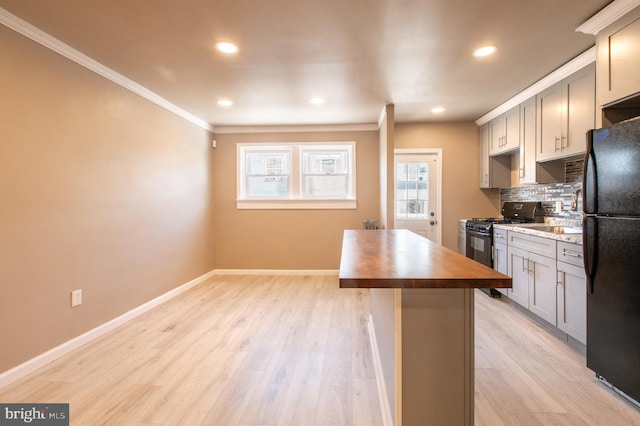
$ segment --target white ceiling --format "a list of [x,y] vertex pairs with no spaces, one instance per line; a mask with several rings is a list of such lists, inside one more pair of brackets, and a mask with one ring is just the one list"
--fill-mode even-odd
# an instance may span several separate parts
[[[385,104],[394,103],[396,122],[429,121],[473,121],[590,47],[595,37],[575,32],[576,28],[608,4],[609,0],[167,0],[0,0],[0,7],[215,126],[353,124],[376,123]],[[217,41],[230,41],[239,45],[240,52],[232,57],[221,55],[213,46]],[[497,44],[498,52],[492,57],[477,60],[470,53],[484,44]],[[322,106],[310,105],[309,98],[319,95],[327,100]],[[216,105],[218,98],[232,99],[235,105],[226,108]],[[433,106],[443,106],[447,110],[438,116],[430,112]]]

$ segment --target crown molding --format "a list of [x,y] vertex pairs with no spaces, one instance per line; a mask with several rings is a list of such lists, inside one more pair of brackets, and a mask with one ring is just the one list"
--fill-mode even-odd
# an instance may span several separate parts
[[215,130],[211,124],[188,112],[141,85],[84,54],[14,15],[0,7],[0,24],[5,26],[30,39],[105,78],[142,97],[210,132]]
[[215,126],[215,134],[272,133],[298,133],[339,132],[349,132],[372,131],[377,131],[379,128],[377,124],[342,124],[338,125],[304,125],[282,126]]
[[502,104],[487,113],[475,121],[478,126],[483,125],[505,112],[527,100],[549,87],[557,83],[577,71],[594,62],[596,58],[596,48],[594,46],[589,49],[559,68],[553,71],[532,85],[517,94]]
[[605,28],[638,6],[640,6],[640,0],[615,0],[576,29],[575,31],[587,34],[596,35]]

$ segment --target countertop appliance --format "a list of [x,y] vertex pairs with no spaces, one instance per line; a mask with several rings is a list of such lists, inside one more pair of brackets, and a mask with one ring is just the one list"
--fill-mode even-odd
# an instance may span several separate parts
[[589,131],[587,135],[587,149],[583,185],[583,245],[585,269],[587,277],[587,366],[594,371],[599,379],[632,400],[638,406],[640,399],[640,168],[640,117],[616,124],[609,128]]
[[[479,262],[489,267],[493,267],[492,249],[493,237],[493,224],[500,224],[529,223],[544,222],[543,212],[542,207],[540,202],[504,202],[502,209],[502,218],[475,218],[467,220],[466,225],[466,256]],[[492,297],[501,298],[500,292],[495,289],[480,289]]]

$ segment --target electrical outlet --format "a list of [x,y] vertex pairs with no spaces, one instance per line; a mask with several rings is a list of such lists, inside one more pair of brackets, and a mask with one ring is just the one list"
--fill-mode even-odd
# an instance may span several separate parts
[[78,289],[71,292],[71,307],[74,307],[79,305],[82,304],[82,289]]

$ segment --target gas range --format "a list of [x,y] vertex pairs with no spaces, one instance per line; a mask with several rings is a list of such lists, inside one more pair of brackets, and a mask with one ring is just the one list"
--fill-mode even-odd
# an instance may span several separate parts
[[469,230],[480,232],[491,233],[493,225],[498,224],[508,224],[527,223],[531,223],[534,221],[522,220],[524,219],[504,218],[473,218],[468,220],[467,221],[465,227]]
[[497,218],[475,218],[467,220],[465,229],[478,232],[491,233],[494,224],[507,224],[544,222],[542,211],[541,202],[504,202],[502,210],[503,217]]
[[[466,230],[466,256],[489,267],[493,267],[493,225],[498,224],[531,223],[544,222],[544,220],[541,202],[504,202],[502,210],[503,217],[497,218],[474,218],[467,221],[465,226]],[[494,289],[481,289],[492,297],[500,297],[500,293]]]

